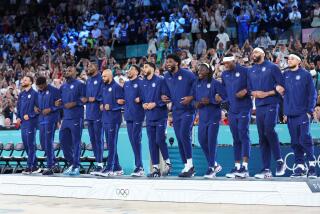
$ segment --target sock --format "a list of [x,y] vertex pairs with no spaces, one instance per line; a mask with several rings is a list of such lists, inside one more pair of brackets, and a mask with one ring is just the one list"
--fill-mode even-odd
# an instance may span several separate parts
[[248,163],[247,162],[243,162],[242,165],[247,171],[248,169]]
[[302,164],[297,164],[297,168],[301,168],[303,171],[305,168],[306,167]]
[[214,167],[217,167],[218,165],[219,164],[215,161]]
[[103,167],[103,163],[97,163],[97,166],[102,167]]
[[278,162],[283,162],[283,159],[281,158],[276,161]]
[[188,169],[192,168],[193,166],[192,158],[188,159],[187,160],[187,164],[186,165]]
[[164,161],[168,164],[171,164],[169,157],[167,160]]
[[316,164],[316,162],[314,161],[309,161],[309,166],[313,166],[313,168]]
[[235,163],[235,166],[238,171],[240,168],[240,163]]
[[155,165],[153,165],[153,167],[159,169],[159,165],[157,164]]

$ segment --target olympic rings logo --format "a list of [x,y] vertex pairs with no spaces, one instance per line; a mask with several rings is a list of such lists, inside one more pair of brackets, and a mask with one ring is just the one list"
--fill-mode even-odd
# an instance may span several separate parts
[[[291,152],[289,153],[285,156],[284,161],[286,168],[287,169],[293,172],[296,168],[296,164],[295,163],[294,165],[294,160],[290,162],[293,162],[293,164],[291,168],[289,165],[289,158],[291,155],[293,159],[294,158],[294,154],[295,153]],[[316,157],[316,166],[317,164],[320,169],[320,154],[317,159]],[[304,164],[307,169],[308,169],[308,165],[306,163]]]
[[129,189],[116,189],[116,195],[122,197],[127,197],[129,194]]

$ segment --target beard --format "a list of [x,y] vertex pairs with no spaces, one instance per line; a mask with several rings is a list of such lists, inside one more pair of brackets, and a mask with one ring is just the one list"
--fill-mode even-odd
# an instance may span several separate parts
[[259,61],[263,58],[260,56],[256,56],[258,57],[253,58],[253,62],[256,63],[261,62]]
[[296,65],[292,65],[290,66],[289,64],[287,68],[290,69],[294,69],[298,66]]
[[21,84],[21,87],[23,88],[27,88],[32,85],[29,84]]
[[175,72],[176,66],[172,65],[174,66],[167,66],[167,70],[172,73],[174,70]]

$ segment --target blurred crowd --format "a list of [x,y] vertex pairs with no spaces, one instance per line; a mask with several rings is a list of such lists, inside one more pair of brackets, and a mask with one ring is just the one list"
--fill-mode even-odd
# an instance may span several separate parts
[[[287,66],[287,57],[290,52],[300,52],[303,58],[302,66],[309,70],[319,91],[320,87],[320,5],[318,0],[241,0],[237,1],[211,0],[202,1],[198,0],[181,1],[177,0],[61,0],[52,1],[46,0],[2,0],[0,4],[0,126],[9,126],[15,123],[16,102],[19,91],[21,78],[25,75],[37,76],[44,75],[52,85],[59,88],[63,81],[62,73],[67,65],[76,65],[79,79],[87,81],[86,69],[90,61],[96,61],[101,70],[108,68],[112,69],[115,75],[115,80],[122,85],[126,80],[126,72],[132,64],[142,66],[147,60],[157,64],[157,74],[162,75],[165,71],[164,62],[165,56],[173,52],[179,54],[182,60],[182,66],[196,72],[199,63],[205,62],[210,64],[214,70],[214,77],[219,79],[224,68],[220,61],[225,54],[232,54],[237,57],[239,63],[249,67],[252,63],[250,55],[254,47],[264,47],[268,59],[276,63],[283,71]],[[146,55],[142,57],[123,60],[115,59],[113,53],[119,47],[137,44],[148,44],[148,49]],[[315,28],[315,33],[311,34],[306,41],[302,41],[302,32],[303,28]],[[317,108],[315,119],[319,118],[320,109]],[[226,116],[223,122],[227,124]]]

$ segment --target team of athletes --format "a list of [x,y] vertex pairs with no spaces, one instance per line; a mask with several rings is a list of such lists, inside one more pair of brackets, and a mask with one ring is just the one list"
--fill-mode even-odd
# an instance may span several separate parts
[[[46,154],[48,167],[41,174],[46,175],[54,175],[56,162],[53,147],[54,135],[58,121],[62,120],[59,137],[64,156],[69,166],[62,174],[76,176],[80,174],[81,137],[84,119],[84,106],[86,106],[86,117],[90,139],[94,153],[96,165],[92,175],[108,177],[124,175],[120,165],[117,150],[118,131],[122,122],[122,109],[126,121],[128,134],[134,155],[135,168],[131,175],[138,177],[145,176],[141,153],[142,125],[145,120],[152,168],[148,177],[157,177],[169,175],[172,167],[166,142],[166,128],[168,123],[173,126],[178,143],[181,160],[185,164],[178,177],[191,177],[195,175],[192,153],[192,130],[196,114],[199,113],[198,139],[208,164],[208,169],[204,176],[206,178],[213,178],[223,169],[216,159],[217,141],[221,116],[221,103],[225,102],[229,103],[228,119],[233,138],[234,158],[234,168],[225,176],[229,178],[244,178],[249,177],[250,144],[249,127],[253,103],[256,110],[256,119],[262,163],[262,170],[253,177],[260,179],[271,178],[271,154],[276,164],[275,176],[284,176],[286,167],[281,154],[279,139],[275,129],[278,120],[279,102],[283,100],[284,112],[291,138],[291,143],[295,158],[295,168],[292,177],[303,177],[316,178],[314,149],[310,130],[310,121],[316,102],[316,90],[310,73],[300,66],[301,59],[299,54],[290,54],[288,58],[288,69],[282,74],[278,66],[267,60],[263,48],[254,48],[252,55],[254,64],[250,69],[237,64],[234,56],[226,55],[223,60],[225,70],[222,74],[222,81],[214,80],[212,67],[205,63],[200,64],[196,74],[180,67],[181,59],[175,54],[168,55],[166,59],[166,73],[162,76],[155,75],[156,67],[152,62],[145,63],[142,68],[132,65],[127,74],[129,79],[122,88],[114,79],[112,70],[107,69],[100,72],[96,63],[90,63],[87,70],[89,78],[85,84],[76,79],[76,67],[68,66],[64,72],[65,81],[59,90],[48,84],[46,78],[41,76],[36,79],[37,91],[32,88],[33,80],[32,76],[25,76],[22,80],[22,91],[19,96],[17,110],[18,121],[21,125],[22,139],[28,156],[26,174],[37,172],[35,138],[37,127],[40,131],[40,143]],[[107,141],[108,155],[106,163],[103,162],[104,141]],[[164,161],[164,166],[160,171],[160,151]],[[168,121],[168,112],[172,112],[172,120]],[[63,118],[59,117],[62,110]]]

